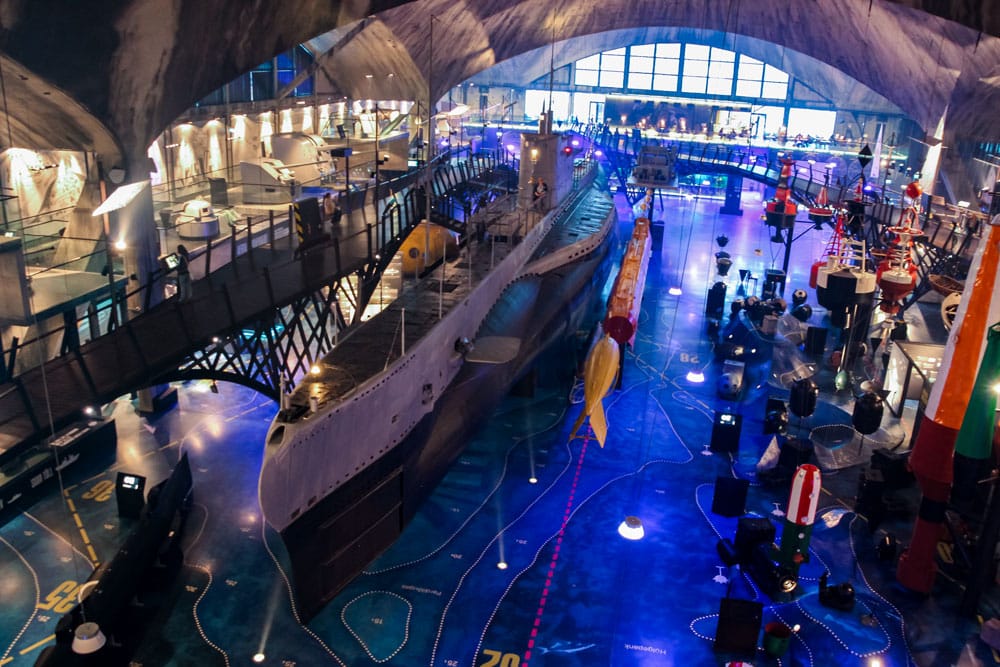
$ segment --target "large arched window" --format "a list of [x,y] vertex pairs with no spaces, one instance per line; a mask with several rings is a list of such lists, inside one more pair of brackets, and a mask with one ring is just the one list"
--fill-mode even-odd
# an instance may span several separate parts
[[682,93],[688,95],[778,100],[786,100],[789,88],[789,75],[781,70],[754,58],[725,49],[694,43],[656,43],[626,47],[603,52],[578,60],[574,67],[574,83],[578,86],[614,89],[621,91],[651,91],[661,93]]
[[621,48],[593,55],[577,61],[576,66],[575,84],[579,86],[591,86],[609,88],[622,88],[624,84],[624,78],[626,54],[626,48]]
[[630,48],[628,88],[640,90],[652,90],[664,92],[677,92],[680,69],[681,45],[677,43],[662,43],[634,46]]

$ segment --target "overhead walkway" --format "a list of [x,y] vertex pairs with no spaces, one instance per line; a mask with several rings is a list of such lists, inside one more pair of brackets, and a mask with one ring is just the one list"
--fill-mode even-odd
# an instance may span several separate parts
[[[242,230],[234,228],[229,239],[202,247],[192,258],[193,295],[182,302],[176,296],[153,306],[147,294],[163,288],[162,278],[133,292],[128,297],[129,308],[115,308],[125,316],[105,333],[57,357],[0,383],[0,461],[5,456],[80,417],[86,406],[99,406],[123,394],[161,382],[193,351],[204,348],[289,304],[352,276],[370,293],[395,251],[424,215],[412,195],[412,178],[398,204],[379,203],[379,215],[364,209],[364,202],[347,213],[327,241],[300,247],[290,229],[293,217],[279,221],[272,216]],[[496,171],[504,184],[509,180],[508,167],[487,159],[461,173],[487,183]],[[431,209],[440,208],[439,200],[454,198],[449,182],[432,187]],[[441,163],[435,170],[449,173],[458,167]]]
[[[674,167],[678,173],[722,173],[745,177],[772,187],[777,187],[781,166],[769,147],[713,141],[683,141],[619,135],[603,132],[603,128],[592,127],[584,133],[607,157],[622,187],[634,190],[635,202],[644,195],[645,188],[630,185],[628,180],[640,150],[647,145],[670,147],[674,154]],[[819,166],[815,169],[810,165],[794,172],[788,185],[797,199],[812,205],[826,181],[826,171]],[[830,201],[840,201],[849,195],[848,185],[831,186],[829,194]]]
[[[630,201],[638,201],[645,193],[645,187],[632,184],[629,180],[639,151],[648,144],[671,149],[675,173],[722,173],[750,179],[776,188],[780,174],[779,152],[773,147],[731,143],[724,141],[686,141],[646,137],[638,133],[623,134],[606,131],[603,127],[590,126],[581,130],[605,155]],[[914,257],[918,270],[917,286],[903,304],[907,308],[932,290],[944,294],[959,291],[981,237],[988,216],[977,210],[946,204],[941,197],[924,197],[920,225],[923,234],[914,238],[915,250]],[[865,240],[873,259],[881,259],[893,238],[889,228],[898,224],[903,213],[900,193],[892,193],[876,186],[874,193],[867,191],[865,224],[857,238]],[[799,160],[788,183],[794,198],[812,207],[826,181],[826,171],[821,164],[815,167],[806,160]],[[843,177],[837,185],[828,187],[828,199],[831,204],[855,199],[860,173],[860,163],[853,179]],[[829,147],[820,147],[814,153],[822,155]]]

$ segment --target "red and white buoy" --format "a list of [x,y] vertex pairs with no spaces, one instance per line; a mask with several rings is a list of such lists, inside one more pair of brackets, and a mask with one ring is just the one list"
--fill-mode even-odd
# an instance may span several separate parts
[[810,463],[798,466],[792,482],[781,540],[779,561],[790,573],[797,577],[799,566],[810,559],[808,552],[813,524],[815,520],[821,488],[821,478],[819,469]]

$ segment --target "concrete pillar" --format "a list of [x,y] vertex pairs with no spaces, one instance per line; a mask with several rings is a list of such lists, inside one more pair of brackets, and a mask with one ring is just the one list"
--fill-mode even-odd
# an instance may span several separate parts
[[720,213],[726,215],[742,215],[743,211],[741,208],[741,195],[743,183],[743,177],[735,174],[731,174],[727,176],[727,182],[724,205],[720,209]]
[[944,148],[943,141],[945,133],[945,123],[947,115],[947,107],[938,122],[937,127],[927,140],[928,149],[922,166],[920,183],[924,192],[929,195],[934,194],[934,188],[941,164],[942,153]]

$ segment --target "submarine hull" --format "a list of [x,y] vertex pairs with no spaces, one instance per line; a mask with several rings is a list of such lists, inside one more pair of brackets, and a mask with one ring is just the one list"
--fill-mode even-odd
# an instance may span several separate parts
[[303,621],[310,619],[395,540],[464,449],[470,439],[500,403],[512,386],[530,370],[542,353],[550,352],[566,361],[567,376],[575,370],[579,348],[576,332],[593,327],[605,313],[600,291],[610,273],[612,240],[608,240],[587,256],[545,274],[521,278],[505,290],[478,331],[477,338],[492,336],[517,337],[521,342],[516,356],[505,363],[466,363],[433,407],[403,440],[291,522],[281,533],[291,560],[296,601]]

